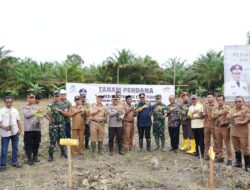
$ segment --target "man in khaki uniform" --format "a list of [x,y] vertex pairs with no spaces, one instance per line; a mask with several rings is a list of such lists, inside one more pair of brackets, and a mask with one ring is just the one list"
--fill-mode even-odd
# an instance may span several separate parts
[[84,145],[85,143],[85,148],[88,149],[89,149],[89,145],[90,133],[90,127],[89,123],[90,123],[89,119],[89,115],[90,105],[87,101],[86,99],[87,91],[87,90],[83,88],[84,89],[80,89],[79,92],[80,98],[81,96],[82,105],[84,108],[86,114],[85,115],[84,122],[85,120],[84,125],[85,125],[84,128],[85,128],[84,131],[85,141]]
[[212,115],[212,110],[214,109],[216,105],[214,100],[214,96],[212,93],[208,93],[207,96],[207,102],[204,106],[204,113],[203,113],[205,117],[204,120],[204,138],[205,148],[205,152],[204,157],[205,155],[205,160],[209,160],[208,152],[211,145],[211,136],[212,136],[214,144],[214,149],[217,157],[216,137],[215,134],[215,119],[212,118],[211,113]]
[[103,144],[105,128],[105,122],[107,119],[107,113],[106,109],[103,105],[102,103],[104,96],[100,94],[99,93],[96,97],[96,103],[92,104],[90,108],[90,130],[91,138],[92,156],[95,152],[96,147],[96,143],[98,140],[98,152],[101,156],[103,153]]
[[123,130],[124,134],[123,137],[124,143],[123,141],[123,146],[125,150],[126,151],[131,150],[133,146],[133,142],[134,130],[134,117],[136,116],[134,106],[130,103],[132,103],[132,97],[128,95],[127,97],[126,95],[126,102],[124,106],[125,110],[125,115],[123,121]]
[[75,96],[74,100],[76,105],[70,108],[69,114],[72,118],[72,139],[78,139],[79,143],[79,146],[73,146],[71,150],[72,150],[72,154],[73,156],[78,155],[82,155],[84,152],[84,136],[83,138],[84,132],[84,122],[85,114],[86,114],[82,105],[81,98],[80,96]]
[[217,145],[217,149],[218,157],[216,161],[216,162],[221,163],[225,162],[224,161],[223,140],[225,145],[227,154],[227,165],[232,165],[232,151],[231,147],[230,134],[229,121],[226,117],[230,110],[230,107],[225,105],[224,103],[225,99],[223,95],[219,95],[218,97],[217,95],[217,100],[218,106],[215,107],[212,112],[212,116],[215,120],[215,133]]
[[227,117],[231,119],[230,124],[231,122],[231,137],[232,141],[235,151],[236,162],[234,166],[237,167],[242,167],[242,154],[244,155],[245,167],[246,171],[250,173],[250,160],[248,134],[248,124],[250,120],[250,109],[244,105],[244,98],[241,96],[236,96],[235,99],[235,106],[228,115],[229,116]]

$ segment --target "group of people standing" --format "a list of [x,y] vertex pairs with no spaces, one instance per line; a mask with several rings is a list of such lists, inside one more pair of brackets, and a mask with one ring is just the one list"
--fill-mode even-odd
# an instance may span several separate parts
[[[65,90],[57,91],[53,92],[53,100],[44,111],[39,104],[40,98],[33,93],[28,93],[27,98],[27,103],[23,106],[22,111],[24,118],[24,147],[28,164],[31,165],[40,161],[38,158],[38,151],[41,138],[41,127],[45,116],[49,121],[49,132],[50,144],[48,150],[48,162],[54,161],[54,154],[56,145],[60,146],[61,157],[67,158],[65,146],[58,145],[60,138],[67,138],[78,139],[79,143],[78,147],[72,147],[72,156],[83,155],[85,148],[89,150],[89,141],[91,138],[91,152],[94,157],[96,153],[96,148],[98,154],[103,155],[105,131],[105,125],[108,125],[108,152],[111,157],[114,152],[114,141],[117,145],[119,154],[123,155],[128,151],[133,150],[133,141],[135,129],[135,117],[137,122],[137,128],[139,140],[139,151],[143,151],[143,143],[145,137],[147,151],[152,152],[151,133],[151,127],[155,141],[155,147],[154,151],[161,151],[165,152],[165,130],[167,127],[169,134],[171,147],[169,151],[176,153],[180,150],[194,156],[200,156],[206,160],[210,160],[208,152],[213,140],[213,144],[216,155],[216,162],[223,163],[225,158],[224,153],[224,146],[226,150],[227,165],[232,165],[233,156],[231,146],[231,141],[235,151],[235,167],[242,167],[242,156],[243,154],[246,171],[250,172],[250,162],[248,136],[248,124],[250,121],[250,111],[248,107],[244,105],[244,99],[240,96],[235,96],[235,107],[231,108],[225,104],[224,96],[218,95],[216,98],[213,93],[207,93],[207,102],[203,105],[199,103],[196,95],[189,95],[186,91],[181,94],[181,103],[177,103],[174,95],[169,96],[169,105],[165,105],[160,94],[156,95],[154,103],[147,102],[145,93],[139,94],[139,100],[134,106],[132,96],[125,96],[125,100],[121,100],[122,95],[118,92],[112,96],[112,103],[107,106],[103,105],[104,94],[96,94],[96,103],[90,104],[86,101],[87,90],[81,88],[78,95],[74,97],[75,104],[73,107],[67,99]],[[1,150],[1,164],[0,171],[4,171],[6,168],[7,153],[9,141],[12,140],[12,165],[16,167],[20,167],[17,156],[19,135],[22,131],[19,113],[16,109],[12,107],[13,97],[7,96],[5,99],[5,107],[0,110]],[[183,133],[183,146],[179,147],[180,126]]]

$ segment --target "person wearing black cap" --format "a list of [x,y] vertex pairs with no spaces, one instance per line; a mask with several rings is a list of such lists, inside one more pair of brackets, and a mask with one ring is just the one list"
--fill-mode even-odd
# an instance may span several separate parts
[[22,111],[24,118],[24,142],[25,152],[28,159],[28,164],[32,166],[35,162],[39,162],[38,157],[38,153],[39,147],[41,140],[41,127],[43,123],[43,113],[41,107],[36,103],[35,94],[29,92],[27,95],[27,103],[23,106]]
[[124,131],[123,140],[123,146],[125,150],[126,151],[131,150],[133,146],[134,127],[134,117],[136,116],[134,106],[132,104],[132,97],[129,95],[125,97],[126,101],[126,103],[124,105],[125,111],[125,115],[123,121],[123,133]]
[[81,97],[79,96],[75,96],[74,101],[75,101],[75,105],[69,109],[69,114],[72,118],[72,139],[77,139],[79,142],[79,146],[76,146],[72,147],[71,151],[73,156],[77,155],[81,155],[84,154],[84,141],[83,137],[84,133],[84,129],[85,115],[86,113],[83,106],[82,105]]
[[232,96],[234,97],[238,95],[245,96],[249,96],[248,86],[246,82],[242,81],[242,74],[243,69],[241,65],[236,64],[236,65],[231,66],[230,70],[232,75],[232,80],[228,82],[225,83],[225,96]]
[[114,138],[116,135],[119,152],[120,155],[124,155],[124,153],[122,151],[122,136],[123,134],[122,121],[124,117],[125,113],[124,107],[120,104],[119,103],[119,99],[116,95],[112,95],[112,104],[108,106],[107,111],[109,118],[108,124],[109,138],[109,154],[112,155],[113,155],[113,144]]
[[[56,143],[59,142],[60,138],[65,138],[66,136],[65,130],[64,115],[67,115],[67,112],[65,112],[64,113],[62,104],[60,104],[60,93],[57,91],[56,90],[53,94],[53,100],[52,104],[49,104],[47,108],[46,118],[50,119],[49,120],[49,128],[50,144],[48,152],[49,152],[49,156],[48,161],[50,162],[54,160],[53,154],[55,150]],[[67,158],[65,146],[60,146],[61,152],[61,156]]]
[[167,115],[166,114],[166,109],[167,109],[166,105],[162,103],[162,96],[158,94],[158,95],[155,96],[155,100],[157,102],[152,106],[153,110],[153,132],[155,139],[156,147],[156,151],[160,149],[160,139],[161,141],[161,151],[165,151],[165,119]]
[[35,103],[39,105],[42,98],[42,96],[40,94],[36,94],[35,97]]
[[173,95],[169,96],[169,100],[170,104],[167,107],[168,125],[169,134],[171,142],[171,149],[168,151],[174,151],[172,152],[177,153],[179,144],[179,131],[181,122],[180,119],[180,109],[179,105],[175,102],[175,97],[176,96]]
[[187,92],[183,92],[180,97],[182,98],[182,103],[180,107],[181,111],[181,120],[183,135],[183,146],[181,147],[180,148],[181,151],[186,151],[188,148],[190,143],[190,148],[187,152],[188,154],[192,154],[196,151],[195,148],[195,142],[194,137],[191,126],[191,121],[189,117],[188,116],[189,107],[191,106],[191,102],[189,100],[189,95]]
[[152,122],[151,118],[152,114],[152,105],[151,107],[150,103],[146,102],[144,93],[139,94],[139,96],[140,101],[139,102],[135,107],[135,110],[137,114],[137,125],[139,137],[139,151],[142,151],[143,149],[143,140],[145,134],[145,136],[147,145],[147,149],[148,151],[152,151],[151,148],[151,136],[150,134]]
[[86,98],[87,94],[87,90],[83,88],[79,90],[79,93],[81,98],[82,104],[86,113],[85,116],[85,124],[84,131],[85,141],[84,145],[85,143],[85,148],[88,149],[89,149],[90,132],[90,122],[89,117],[90,105],[87,101]]

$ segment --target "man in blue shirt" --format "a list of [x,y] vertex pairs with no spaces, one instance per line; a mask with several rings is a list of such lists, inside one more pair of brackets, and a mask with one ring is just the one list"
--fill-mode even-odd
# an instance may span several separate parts
[[144,93],[142,93],[138,95],[140,100],[139,102],[135,107],[135,108],[137,115],[137,123],[139,138],[139,151],[142,151],[143,149],[143,141],[144,135],[145,135],[147,146],[147,151],[151,151],[151,138],[150,134],[152,122],[151,120],[152,110],[150,103],[146,102]]

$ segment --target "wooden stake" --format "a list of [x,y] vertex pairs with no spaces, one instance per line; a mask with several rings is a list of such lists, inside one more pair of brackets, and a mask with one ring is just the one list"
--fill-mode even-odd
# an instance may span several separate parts
[[206,182],[205,177],[203,164],[201,154],[201,150],[199,145],[198,147],[199,153],[200,163],[201,161],[202,172],[203,178],[204,186],[206,186]]
[[210,157],[210,190],[214,190],[214,162]]
[[66,145],[67,149],[68,165],[68,181],[67,179],[68,184],[68,188],[71,188],[72,186],[72,167],[71,152],[71,146],[78,146],[79,144],[79,143],[77,139],[60,139],[60,145]]
[[72,166],[71,153],[71,148],[69,144],[67,147],[68,161],[68,187],[71,188],[72,186],[72,167],[71,164]]

